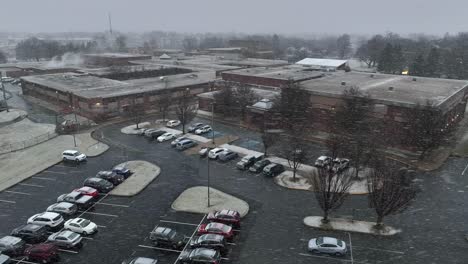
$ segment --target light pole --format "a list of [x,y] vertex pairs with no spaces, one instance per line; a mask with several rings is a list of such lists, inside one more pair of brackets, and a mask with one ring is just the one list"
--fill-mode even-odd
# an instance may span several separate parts
[[58,91],[55,91],[56,97],[56,102],[57,108],[55,116],[55,121],[57,127],[58,124],[58,112],[60,108],[59,105],[59,96]]
[[1,79],[1,73],[0,75],[0,81],[3,93],[3,97],[6,107],[7,112],[9,112],[9,107],[7,102],[6,93],[5,87],[2,80]]
[[210,206],[210,169],[209,165],[210,161],[209,161],[210,159],[208,155],[207,156],[207,180],[208,178],[207,185],[207,203],[209,209]]
[[214,127],[213,129],[214,123],[214,101],[211,105],[212,114],[211,116],[211,120],[212,136],[212,142],[213,146],[215,145],[214,136]]
[[[75,108],[72,106],[69,107],[73,110],[75,121],[75,125],[77,125],[77,118]],[[73,131],[73,135],[74,147],[77,147],[75,133],[76,135],[76,131]]]

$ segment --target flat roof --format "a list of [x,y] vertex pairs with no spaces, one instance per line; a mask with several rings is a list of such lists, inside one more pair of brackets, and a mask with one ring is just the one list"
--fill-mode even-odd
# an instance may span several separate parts
[[165,60],[154,59],[150,60],[146,60],[131,61],[129,62],[133,64],[144,65],[148,65],[159,66],[190,69],[195,71],[200,70],[226,71],[231,70],[239,69],[243,68],[239,66],[234,66],[224,65],[209,63],[195,63],[185,60]]
[[[272,90],[267,89],[253,88],[252,86],[252,91],[261,99],[274,99],[281,94],[279,93],[281,92]],[[215,90],[217,91],[213,91],[199,94],[197,96],[201,98],[214,99],[214,95],[220,92],[220,90]]]
[[215,72],[211,71],[200,72],[167,76],[162,79],[159,77],[120,81],[97,77],[85,74],[67,73],[30,76],[22,77],[23,80],[57,90],[71,93],[86,98],[107,98],[132,94],[135,94],[159,90],[175,88],[207,83],[216,80]]
[[116,66],[97,68],[81,68],[78,72],[88,73],[92,75],[99,76],[107,75],[115,73],[121,73],[142,72],[146,71],[159,70],[173,68],[178,68],[176,67],[171,67],[168,65],[161,65],[145,64],[142,64],[138,65],[128,65]]
[[445,79],[416,77],[400,75],[378,74],[351,72],[334,72],[326,74],[320,78],[301,82],[300,86],[313,94],[337,97],[341,96],[344,90],[349,87],[354,86],[359,87],[361,91],[369,94],[372,98],[378,102],[389,105],[395,105],[409,107],[419,104],[424,105],[429,100],[434,106],[438,106],[454,95],[458,95],[466,89],[468,85],[468,81]]
[[315,66],[320,67],[335,67],[335,68],[347,63],[347,60],[328,59],[314,58],[306,58],[297,62],[296,63],[296,64],[303,65]]
[[285,80],[289,80],[298,81],[312,79],[321,77],[323,75],[323,71],[316,71],[308,69],[302,66],[294,65],[288,65],[290,66],[272,67],[265,67],[249,68],[230,71],[226,74],[232,74],[248,76],[260,77],[276,79]]
[[97,53],[95,54],[84,54],[84,56],[93,57],[112,58],[127,58],[131,59],[134,58],[147,57],[151,57],[151,55],[139,54],[121,53]]

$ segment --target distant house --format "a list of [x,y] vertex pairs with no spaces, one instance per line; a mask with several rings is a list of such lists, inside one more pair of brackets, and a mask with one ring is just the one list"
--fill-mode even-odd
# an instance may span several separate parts
[[306,58],[297,62],[296,63],[296,64],[310,67],[315,68],[323,69],[336,70],[344,69],[348,62],[347,60],[326,59],[312,58]]

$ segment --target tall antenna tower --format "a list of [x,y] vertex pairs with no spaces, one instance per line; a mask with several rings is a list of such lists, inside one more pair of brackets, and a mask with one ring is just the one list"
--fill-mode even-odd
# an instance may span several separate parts
[[112,25],[111,15],[112,14],[108,13],[109,27],[109,31],[111,35],[113,34]]

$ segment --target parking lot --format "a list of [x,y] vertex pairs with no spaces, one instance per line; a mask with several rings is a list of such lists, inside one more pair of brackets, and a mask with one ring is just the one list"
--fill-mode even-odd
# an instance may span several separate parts
[[[229,248],[229,252],[222,263],[424,263],[460,263],[455,260],[468,259],[468,250],[461,232],[468,229],[465,219],[468,212],[463,205],[467,197],[466,192],[457,192],[468,185],[467,179],[455,175],[462,171],[467,161],[462,159],[450,159],[444,168],[434,173],[420,173],[417,178],[423,190],[415,204],[403,214],[386,219],[387,223],[403,229],[404,233],[391,237],[377,237],[363,234],[319,231],[303,225],[302,220],[305,216],[322,214],[311,192],[288,190],[278,186],[269,178],[235,169],[236,160],[225,163],[210,162],[211,184],[215,188],[249,202],[250,212],[242,221],[242,226]],[[82,249],[61,252],[61,263],[119,263],[124,259],[134,256],[155,257],[162,263],[175,263],[179,252],[154,247],[149,239],[149,234],[157,224],[172,227],[190,237],[203,219],[203,215],[177,212],[171,209],[171,204],[179,194],[189,187],[206,184],[206,159],[174,150],[169,143],[148,142],[144,137],[120,134],[120,128],[126,124],[109,126],[97,131],[111,147],[106,153],[78,165],[60,163],[5,191],[0,193],[0,236],[7,235],[15,228],[25,223],[31,215],[44,211],[58,196],[81,186],[84,179],[94,175],[100,170],[106,170],[126,160],[146,160],[161,167],[161,175],[138,195],[130,198],[105,196],[93,208],[82,215],[99,225],[99,232],[85,240]],[[315,255],[307,252],[307,240],[321,235],[332,236],[342,239],[352,247],[345,257],[332,257],[325,255]],[[369,210],[366,197],[354,195],[333,215],[347,217],[354,215],[361,220],[373,220],[373,211]],[[229,134],[230,130],[215,125],[220,134]],[[322,148],[310,148],[313,155],[320,156]],[[434,198],[438,201],[439,207],[437,213],[433,207]],[[450,181],[436,176],[441,174],[450,176]],[[253,132],[245,138],[256,139]],[[363,208],[357,214],[352,208]],[[440,247],[443,243],[450,248]]]

